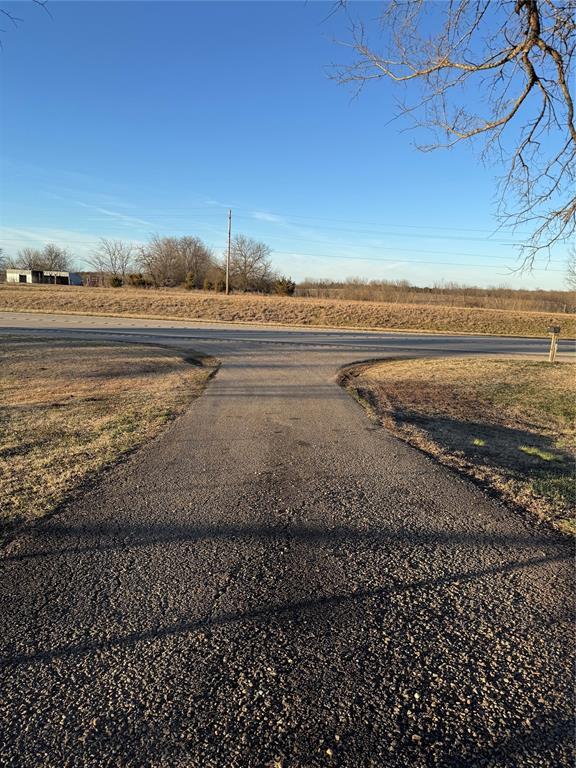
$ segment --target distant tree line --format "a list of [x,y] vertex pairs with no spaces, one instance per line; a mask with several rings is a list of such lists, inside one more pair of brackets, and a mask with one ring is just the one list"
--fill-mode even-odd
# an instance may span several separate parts
[[28,247],[21,249],[18,253],[17,258],[6,257],[0,256],[2,269],[11,268],[16,268],[34,270],[71,271],[72,255],[65,249],[54,244],[46,244],[42,249]]
[[[516,289],[505,286],[494,286],[486,288],[452,282],[437,281],[431,286],[416,286],[405,280],[368,280],[354,277],[341,281],[329,279],[305,279],[297,284],[296,296],[314,298],[352,300],[402,304],[437,305],[509,310],[573,313],[576,309],[576,294],[572,291],[532,289]],[[576,288],[576,276],[571,284],[569,271],[566,280],[571,287]],[[576,252],[572,263],[573,275],[576,275]]]
[[[274,271],[270,258],[271,250],[266,244],[240,234],[231,241],[230,289],[239,292],[255,292],[288,296],[413,304],[422,304],[549,312],[576,312],[576,249],[571,248],[567,261],[566,282],[573,291],[516,289],[503,286],[483,288],[451,282],[438,282],[426,287],[413,285],[408,280],[369,280],[353,277],[340,281],[329,279],[306,279],[297,284]],[[181,287],[221,292],[225,290],[225,256],[219,257],[196,236],[164,237],[154,234],[146,245],[102,238],[88,261],[95,272],[84,272],[84,284],[119,287],[124,285],[143,288]],[[7,268],[73,271],[71,254],[59,245],[47,244],[42,249],[24,248],[18,252],[17,258],[8,257],[0,250],[0,273]]]
[[[97,247],[87,261],[94,271],[90,273],[90,284],[117,287],[125,285],[136,287],[155,288],[182,286],[189,290],[198,289],[224,292],[226,284],[226,255],[218,257],[200,238],[194,236],[170,237],[155,234],[143,245],[120,240],[101,238]],[[272,267],[270,246],[240,233],[232,239],[229,272],[230,290],[244,292],[275,293],[281,295],[293,295],[296,285],[291,279],[278,274]],[[71,256],[64,248],[50,244],[41,249],[25,248],[19,251],[16,259],[4,258],[0,268],[12,267],[26,269],[53,270],[71,270]]]
[[[111,286],[130,285],[134,287],[152,287],[156,288],[182,286],[189,290],[198,289],[224,292],[226,284],[226,269],[225,256],[219,257],[199,238],[194,236],[172,237],[153,235],[147,244],[136,245],[116,240],[101,239],[99,246],[89,261],[98,274],[105,276]],[[232,240],[229,273],[229,285],[232,290],[244,292],[279,293],[290,295],[294,294],[295,284],[290,279],[278,275],[274,270],[270,259],[271,249],[266,244],[240,234]]]

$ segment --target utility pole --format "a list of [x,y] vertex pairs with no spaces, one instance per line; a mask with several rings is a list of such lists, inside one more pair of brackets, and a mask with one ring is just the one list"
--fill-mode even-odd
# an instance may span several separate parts
[[228,217],[228,245],[226,263],[226,283],[225,292],[227,296],[229,293],[229,269],[230,265],[231,245],[231,230],[232,212],[229,208]]

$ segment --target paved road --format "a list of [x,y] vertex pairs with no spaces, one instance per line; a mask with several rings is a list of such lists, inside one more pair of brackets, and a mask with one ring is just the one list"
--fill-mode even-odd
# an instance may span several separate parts
[[1,566],[0,652],[2,657],[0,704],[0,766],[234,767],[417,766],[572,766],[574,757],[572,731],[571,545],[550,531],[532,526],[485,496],[479,490],[372,425],[358,406],[333,383],[339,364],[388,354],[543,353],[547,342],[271,329],[109,319],[5,315],[0,325],[16,330],[143,340],[199,349],[219,355],[224,364],[206,392],[161,438],[106,475],[93,489],[5,551]]

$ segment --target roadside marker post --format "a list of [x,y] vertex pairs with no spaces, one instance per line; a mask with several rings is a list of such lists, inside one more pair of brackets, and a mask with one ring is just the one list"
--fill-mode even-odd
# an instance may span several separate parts
[[551,334],[551,341],[549,355],[549,362],[554,363],[556,358],[558,342],[559,337],[561,328],[558,326],[549,326],[548,333]]

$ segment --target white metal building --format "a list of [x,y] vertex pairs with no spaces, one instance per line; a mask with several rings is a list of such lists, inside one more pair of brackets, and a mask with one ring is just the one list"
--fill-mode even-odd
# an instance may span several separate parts
[[66,271],[6,268],[6,283],[48,284],[65,285],[82,285],[82,280],[79,274]]

